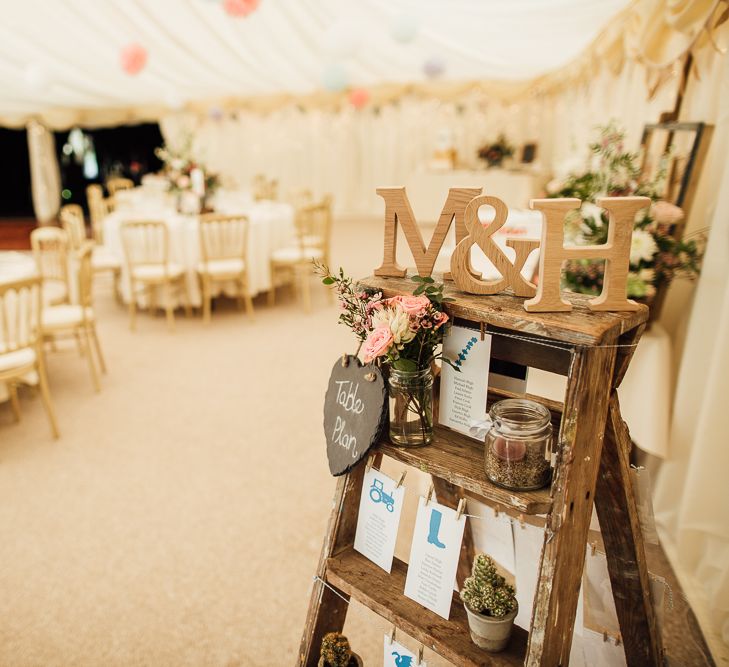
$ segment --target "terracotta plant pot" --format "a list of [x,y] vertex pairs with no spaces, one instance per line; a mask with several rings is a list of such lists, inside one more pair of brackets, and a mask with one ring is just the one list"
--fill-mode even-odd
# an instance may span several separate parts
[[[349,663],[348,667],[363,667],[363,662],[360,656],[353,652],[351,657]],[[318,667],[329,667],[329,664],[325,661],[323,657],[320,657],[318,663]]]
[[472,611],[468,606],[464,604],[467,613],[472,641],[478,646],[490,652],[495,653],[504,650],[508,643],[512,631],[514,620],[518,612],[518,604],[512,612],[501,618],[496,618]]

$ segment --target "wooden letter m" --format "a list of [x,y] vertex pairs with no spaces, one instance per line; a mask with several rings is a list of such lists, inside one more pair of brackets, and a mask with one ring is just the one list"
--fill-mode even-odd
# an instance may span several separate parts
[[[482,188],[451,188],[428,246],[426,246],[409,201],[404,187],[377,188],[376,193],[385,200],[385,230],[383,263],[374,272],[376,276],[391,277],[404,277],[407,270],[397,264],[396,253],[398,236],[397,231],[398,223],[401,224],[406,240],[414,258],[418,274],[423,277],[431,275],[439,252],[454,219],[456,227],[456,244],[468,235],[464,219],[465,209],[470,200],[481,194]],[[450,279],[450,274],[445,274],[444,279]]]

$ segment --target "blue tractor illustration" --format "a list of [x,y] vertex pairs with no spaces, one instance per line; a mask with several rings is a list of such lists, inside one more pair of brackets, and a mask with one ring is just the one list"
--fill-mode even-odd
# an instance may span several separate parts
[[387,510],[390,512],[394,512],[394,500],[393,496],[388,494],[384,491],[383,483],[380,479],[375,479],[370,489],[369,495],[372,501],[379,504],[381,502],[385,504]]

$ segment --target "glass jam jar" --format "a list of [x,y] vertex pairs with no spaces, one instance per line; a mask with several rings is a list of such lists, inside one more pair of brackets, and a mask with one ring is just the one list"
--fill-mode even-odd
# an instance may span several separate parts
[[489,412],[491,424],[485,440],[485,469],[488,478],[497,485],[511,490],[522,491],[538,489],[548,484],[551,478],[552,427],[550,411],[544,406],[528,399],[506,399],[493,404]]

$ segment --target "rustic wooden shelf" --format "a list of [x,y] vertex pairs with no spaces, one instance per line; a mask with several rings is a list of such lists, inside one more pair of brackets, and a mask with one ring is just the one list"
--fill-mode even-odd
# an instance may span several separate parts
[[[507,292],[497,294],[486,297],[466,294],[457,290],[452,282],[446,282],[444,294],[456,300],[445,303],[445,309],[450,316],[477,323],[485,323],[514,333],[530,335],[552,341],[556,341],[574,345],[596,345],[610,343],[623,334],[635,328],[647,320],[648,306],[641,306],[638,311],[616,312],[594,312],[589,310],[586,305],[591,296],[565,292],[561,295],[573,305],[574,310],[570,312],[529,313],[523,309],[524,299],[518,298]],[[386,297],[412,293],[415,286],[409,275],[404,278],[384,278],[372,276],[359,281],[362,285],[381,290]],[[435,281],[442,281],[442,276],[434,274]]]
[[412,466],[480,496],[490,502],[527,514],[545,514],[550,511],[552,504],[549,486],[535,491],[518,492],[504,489],[495,485],[486,477],[484,463],[484,445],[463,435],[441,426],[436,426],[433,444],[418,448],[409,448],[397,447],[387,441],[383,441],[374,448],[373,453],[381,453],[404,464]]
[[487,665],[524,665],[528,634],[516,625],[506,651],[492,655],[478,647],[471,641],[465,609],[455,593],[449,621],[447,621],[404,595],[407,564],[394,559],[391,575],[387,573],[351,548],[327,560],[326,579],[328,583],[389,621],[401,630],[456,665],[467,667]]

